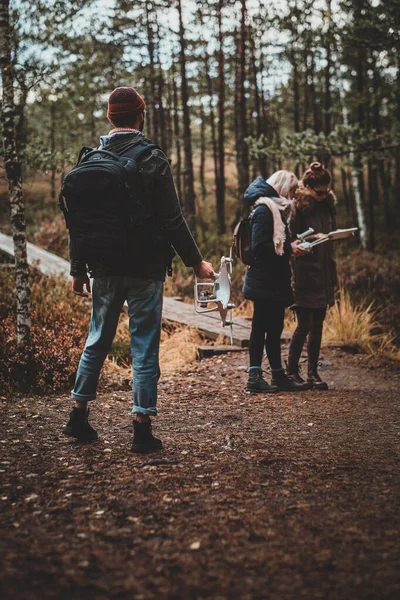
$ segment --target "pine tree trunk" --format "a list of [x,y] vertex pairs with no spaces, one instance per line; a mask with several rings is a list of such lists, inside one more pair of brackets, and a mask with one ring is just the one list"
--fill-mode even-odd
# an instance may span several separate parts
[[167,77],[166,81],[167,95],[165,112],[166,126],[166,146],[165,151],[168,157],[171,152],[173,136],[173,123],[172,108],[173,104],[172,89],[172,84],[170,74]]
[[[385,171],[385,161],[379,158],[376,162],[376,173],[379,177],[381,184],[383,197],[385,230],[389,232],[393,230],[393,219],[391,214],[390,199],[390,183]],[[382,83],[379,72],[375,66],[376,64],[376,56],[372,55],[373,90],[373,109],[372,113],[373,121],[373,126],[380,139],[383,132],[381,113],[380,88]],[[376,181],[376,187],[378,191],[378,186]]]
[[205,69],[207,85],[207,92],[210,99],[209,104],[210,118],[211,138],[213,158],[215,182],[216,188],[216,214],[219,234],[224,234],[226,230],[225,219],[224,202],[220,203],[221,195],[221,183],[219,171],[218,154],[215,120],[215,116],[213,102],[213,87],[209,67],[209,63],[207,49],[205,49]]
[[50,139],[51,161],[51,180],[50,184],[51,190],[51,198],[54,200],[56,197],[56,193],[55,180],[56,176],[55,153],[55,103],[51,101],[50,108]]
[[309,86],[313,117],[313,122],[314,130],[317,135],[319,134],[321,129],[320,124],[319,109],[317,101],[317,96],[315,86],[315,65],[314,54],[311,50],[310,57],[310,70],[309,75],[310,79]]
[[[258,82],[258,73],[256,61],[256,51],[254,38],[255,32],[253,29],[249,37],[250,41],[250,54],[254,91],[254,101],[255,123],[255,134],[258,139],[262,135],[263,127],[263,117],[261,108],[262,100],[261,100]],[[266,177],[266,171],[265,156],[260,156],[258,160],[258,168],[262,176]]]
[[369,251],[374,251],[375,245],[375,213],[374,206],[377,199],[377,174],[375,161],[373,159],[368,159],[368,213],[369,228],[368,243],[367,247]]
[[243,196],[245,191],[249,184],[249,170],[248,149],[244,140],[247,136],[246,100],[245,93],[246,63],[246,0],[241,0],[241,18],[240,29],[238,33],[237,55],[238,59],[236,85],[237,126],[235,129],[236,137],[236,149],[238,177],[238,189],[242,213],[247,212],[247,207],[243,205]]
[[347,173],[344,167],[342,165],[340,168],[341,175],[342,191],[346,209],[347,214],[351,214],[351,207],[350,198],[347,186]]
[[176,181],[178,196],[180,201],[182,202],[182,161],[181,154],[180,121],[179,114],[178,91],[177,87],[175,71],[173,61],[172,66],[172,75],[173,97],[173,111],[174,133],[175,142],[176,162]]
[[[300,132],[300,108],[299,104],[300,100],[299,85],[299,79],[297,61],[294,51],[293,50],[291,56],[291,60],[293,71],[293,109],[294,129],[295,133]],[[294,171],[298,178],[300,173],[298,164],[296,164],[294,170]]]
[[203,201],[206,197],[207,193],[205,182],[205,153],[206,155],[205,148],[205,117],[203,105],[201,103],[200,110],[200,116],[201,120],[200,129],[200,158],[199,177],[201,186],[202,196]]
[[159,138],[157,112],[155,107],[156,101],[156,83],[155,60],[154,55],[155,53],[153,29],[151,19],[153,8],[152,2],[146,1],[145,5],[146,15],[147,49],[149,58],[150,80],[150,95],[147,102],[148,112],[150,113],[148,122],[149,136],[151,139],[157,143]]
[[330,35],[332,19],[331,4],[331,0],[327,0],[327,7],[328,29],[326,37],[327,41],[325,49],[326,55],[325,80],[324,101],[324,107],[325,111],[324,118],[324,132],[327,137],[331,132],[332,124],[332,117],[331,113],[332,107],[331,84],[331,68],[332,64],[331,45],[331,35]]
[[219,233],[225,233],[226,228],[225,223],[225,89],[224,66],[223,38],[222,21],[222,9],[224,4],[224,0],[219,0],[217,7],[218,41],[217,59],[218,65],[218,159],[219,163],[217,184],[216,189],[216,195],[217,213],[219,228]]
[[2,72],[2,83],[3,89],[2,112],[4,158],[5,167],[9,185],[9,195],[10,199],[12,232],[14,247],[16,283],[17,319],[17,344],[21,350],[26,351],[30,343],[30,330],[31,326],[29,272],[27,258],[26,233],[22,185],[21,163],[17,152],[15,134],[15,108],[13,83],[14,79],[14,71],[11,59],[11,37],[9,17],[9,0],[3,0],[0,4],[0,65]]
[[184,157],[184,183],[183,206],[184,214],[190,228],[195,231],[196,220],[195,213],[195,200],[192,149],[191,132],[189,108],[188,102],[189,98],[187,86],[186,65],[186,42],[184,34],[184,30],[182,14],[182,5],[181,0],[178,0],[179,29],[180,51],[181,89],[181,93],[183,116],[183,135]]

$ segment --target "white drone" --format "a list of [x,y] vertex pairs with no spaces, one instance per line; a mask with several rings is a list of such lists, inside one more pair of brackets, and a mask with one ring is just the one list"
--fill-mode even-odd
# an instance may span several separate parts
[[231,345],[233,344],[233,327],[232,311],[235,305],[230,302],[231,280],[232,267],[233,259],[222,256],[221,260],[219,273],[214,273],[213,282],[201,282],[195,277],[194,295],[195,301],[195,309],[197,313],[207,313],[219,311],[221,318],[221,323],[222,327],[229,326],[230,330],[229,334]]

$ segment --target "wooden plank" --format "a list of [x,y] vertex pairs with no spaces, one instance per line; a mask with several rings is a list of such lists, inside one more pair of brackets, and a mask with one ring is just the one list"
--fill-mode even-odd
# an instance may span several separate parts
[[[168,297],[164,297],[163,313],[163,317],[170,321],[187,325],[199,329],[208,339],[217,339],[221,334],[229,338],[229,327],[222,327],[218,312],[202,314],[196,313],[193,304],[177,302]],[[241,319],[237,326],[234,318],[233,331],[233,344],[242,347],[248,347],[249,339],[251,329],[251,325]]]
[[198,349],[200,360],[204,358],[228,353],[237,352],[241,352],[246,351],[246,348],[238,346],[224,345],[210,345],[206,346],[199,346]]
[[[27,252],[28,264],[37,268],[41,272],[46,275],[55,275],[69,277],[70,266],[69,262],[51,253],[28,242],[27,245]],[[0,250],[12,257],[14,256],[14,250],[12,237],[4,234],[0,233]]]
[[[229,327],[222,327],[218,311],[205,314],[199,314],[195,312],[194,305],[182,302],[182,299],[164,297],[163,316],[167,320],[197,328],[209,339],[216,339],[222,334],[229,338]],[[27,247],[28,263],[47,275],[56,275],[69,278],[70,265],[68,261],[53,254],[28,242]],[[240,347],[248,347],[251,329],[251,321],[236,317],[233,324],[233,344]],[[10,256],[14,255],[13,241],[11,236],[0,233],[0,250]],[[284,331],[281,339],[290,339],[290,333]]]

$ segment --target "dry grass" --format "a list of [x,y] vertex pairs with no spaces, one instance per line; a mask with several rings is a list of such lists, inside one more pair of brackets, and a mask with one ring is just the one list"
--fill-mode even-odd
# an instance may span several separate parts
[[191,365],[196,362],[198,355],[198,346],[203,344],[204,340],[197,329],[184,326],[176,326],[172,332],[162,331],[160,351],[160,362],[161,370],[164,375],[170,375],[177,372],[181,372],[190,369]]
[[347,346],[354,347],[363,352],[370,354],[383,354],[392,358],[400,359],[400,352],[393,342],[394,338],[390,333],[383,331],[379,321],[379,311],[374,308],[372,303],[366,306],[358,305],[354,304],[347,290],[342,283],[339,288],[338,297],[333,307],[328,311],[324,329],[323,345]]

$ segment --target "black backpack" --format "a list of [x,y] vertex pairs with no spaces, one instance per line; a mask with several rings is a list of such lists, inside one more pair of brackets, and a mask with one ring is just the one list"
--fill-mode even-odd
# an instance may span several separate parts
[[79,156],[77,164],[65,177],[59,197],[59,207],[63,211],[70,234],[74,239],[77,254],[80,260],[85,261],[88,266],[100,260],[111,263],[123,259],[130,247],[135,236],[135,232],[141,225],[141,214],[146,199],[142,190],[138,162],[141,156],[156,147],[145,139],[130,144],[130,148],[124,147],[124,152],[129,150],[129,158],[104,149],[83,148]]
[[251,237],[251,220],[253,212],[245,218],[238,222],[233,231],[233,241],[232,245],[234,256],[247,266],[252,266],[254,259],[254,252],[252,248]]

